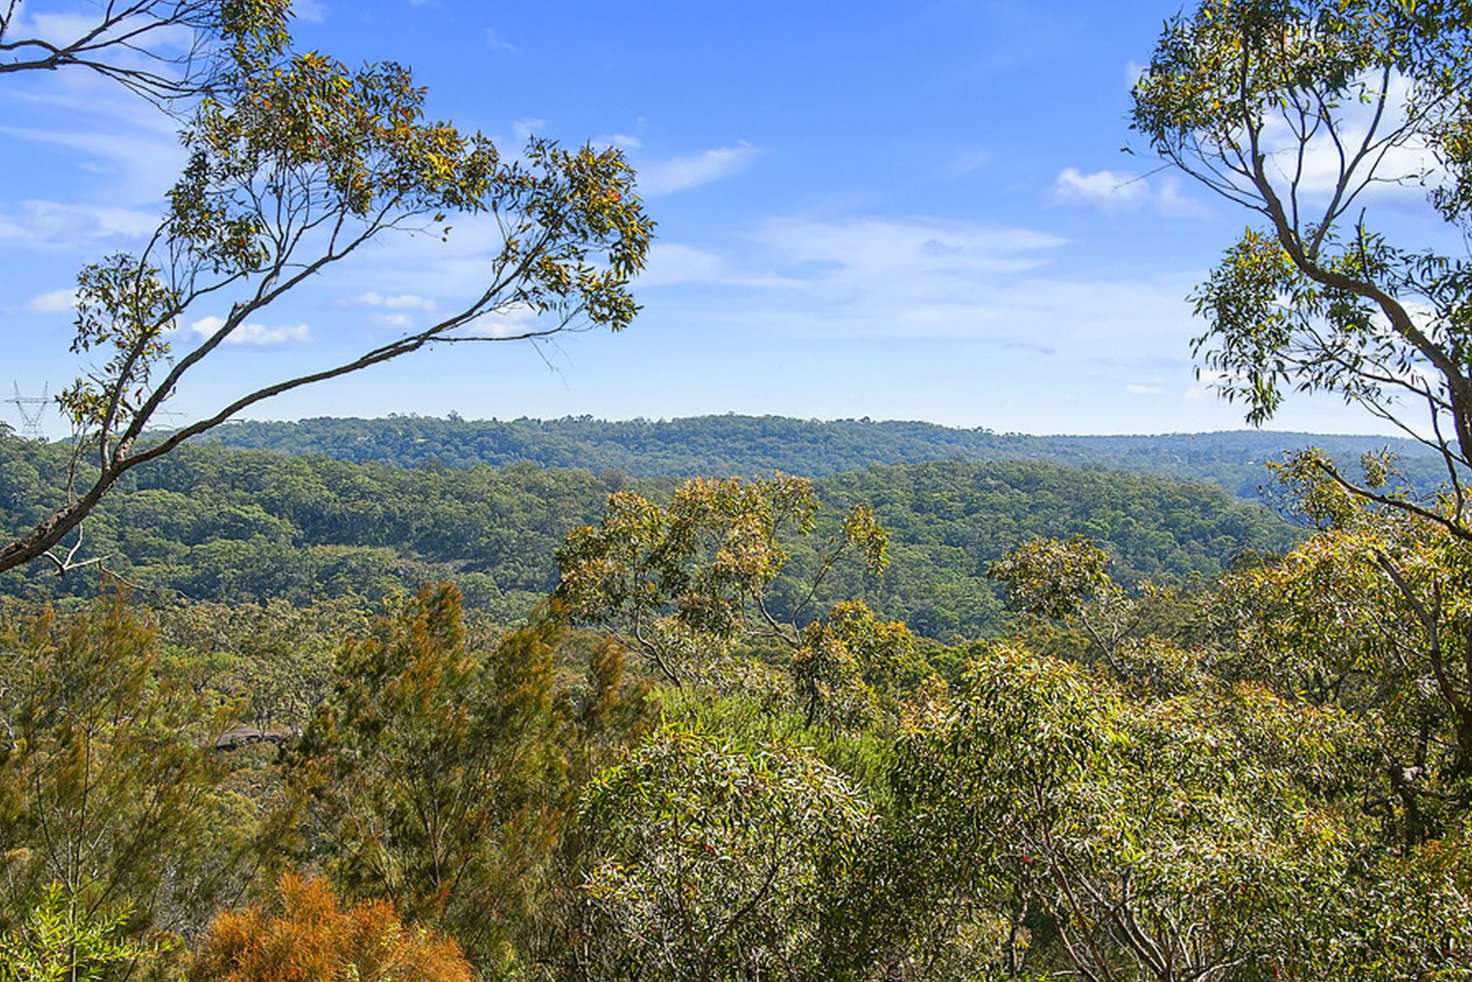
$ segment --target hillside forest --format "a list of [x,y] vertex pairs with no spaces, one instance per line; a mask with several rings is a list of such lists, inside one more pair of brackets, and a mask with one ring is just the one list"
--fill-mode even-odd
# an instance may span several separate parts
[[[426,92],[400,64],[352,66],[295,45],[288,0],[146,0],[88,8],[101,21],[71,42],[29,37],[17,4],[0,1],[0,73],[91,73],[176,122],[189,158],[147,250],[101,257],[78,274],[73,350],[88,366],[58,400],[73,435],[46,441],[0,428],[0,982],[471,982],[475,980],[947,980],[1220,982],[1472,980],[1472,280],[1468,258],[1377,231],[1359,197],[1417,146],[1436,157],[1427,200],[1463,247],[1472,224],[1472,8],[1407,0],[1200,0],[1166,22],[1132,90],[1131,131],[1161,163],[1253,216],[1193,296],[1202,325],[1194,356],[1253,430],[1192,436],[1044,437],[896,422],[720,416],[665,421],[389,419],[237,420],[272,398],[442,345],[474,351],[576,331],[637,329],[636,292],[654,230],[633,168],[615,145],[568,148],[533,137],[519,154],[426,115]],[[460,309],[326,370],[280,378],[179,426],[163,408],[196,365],[226,363],[249,318],[364,245],[409,227],[441,236],[465,216],[493,215],[506,240]],[[1339,397],[1405,437],[1320,437],[1263,430],[1290,394]],[[1302,189],[1303,145],[1330,134],[1341,150],[1327,201]],[[180,318],[219,296],[231,312],[186,338]],[[198,40],[187,58],[138,59],[180,29]],[[530,314],[512,333],[473,333],[484,316]],[[1368,132],[1343,119],[1369,105]]]

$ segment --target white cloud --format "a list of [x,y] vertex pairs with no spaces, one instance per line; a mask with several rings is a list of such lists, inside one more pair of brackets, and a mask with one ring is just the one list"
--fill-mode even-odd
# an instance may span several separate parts
[[77,13],[30,13],[28,5],[22,4],[9,34],[11,39],[22,37],[35,38],[54,45],[63,46],[79,37],[85,36],[99,25],[100,17]]
[[[234,330],[224,341],[225,345],[248,347],[269,347],[310,341],[309,327],[305,324],[276,327],[247,322]],[[190,324],[190,329],[201,338],[210,337],[224,325],[224,319],[211,315],[199,319]]]
[[35,296],[26,302],[25,308],[28,312],[46,314],[71,313],[75,311],[76,293],[75,289],[62,289],[46,292]]
[[[1369,101],[1347,98],[1333,110],[1335,132],[1320,124],[1303,147],[1288,120],[1281,113],[1268,113],[1259,138],[1266,158],[1266,174],[1285,201],[1295,185],[1299,201],[1306,207],[1323,206],[1340,183],[1341,155],[1333,135],[1351,155],[1365,142],[1377,108],[1373,99],[1379,79],[1366,79]],[[1201,200],[1187,195],[1181,175],[1172,172],[1150,177],[1106,169],[1087,173],[1071,166],[1058,174],[1052,194],[1056,203],[1093,207],[1109,215],[1149,210],[1166,217],[1200,217],[1208,213]],[[1416,205],[1424,203],[1427,190],[1446,181],[1446,174],[1424,142],[1409,138],[1400,144],[1383,147],[1383,154],[1371,153],[1349,184],[1354,189],[1366,178],[1371,162],[1377,179],[1359,190],[1357,202]],[[1376,139],[1382,139],[1405,124],[1406,108],[1412,98],[1411,83],[1401,75],[1390,80],[1384,113],[1376,131]],[[1132,82],[1142,68],[1131,62],[1125,72]],[[1244,194],[1255,196],[1257,190],[1249,188]]]
[[433,300],[414,293],[385,294],[378,291],[370,290],[353,297],[338,301],[337,306],[374,308],[377,312],[368,315],[369,322],[380,327],[402,330],[407,330],[415,324],[415,317],[410,314],[429,314],[438,308]]
[[1226,373],[1208,369],[1200,368],[1197,372],[1196,381],[1185,390],[1185,398],[1194,401],[1199,401],[1217,398],[1219,394],[1217,390],[1220,385],[1229,380],[1231,376]]
[[[1368,202],[1381,201],[1423,202],[1429,189],[1442,183],[1447,178],[1431,151],[1419,143],[1389,147],[1375,169],[1377,180],[1362,191],[1359,198]],[[1339,183],[1339,153],[1329,140],[1318,138],[1309,143],[1304,151],[1298,192],[1301,200],[1327,199]],[[1298,169],[1297,143],[1283,126],[1265,130],[1264,141],[1268,153],[1267,167],[1269,176],[1285,193]],[[1365,129],[1350,127],[1343,136],[1347,146],[1357,147],[1364,138]],[[1368,172],[1363,164],[1356,172],[1359,181],[1363,181]]]
[[310,333],[307,325],[301,324],[291,326],[273,327],[252,323],[247,323],[231,335],[227,343],[245,346],[257,346],[262,347],[304,342],[310,340]]
[[[116,43],[116,47],[107,53],[118,59],[129,33],[136,30],[141,22],[140,18],[121,18],[110,30],[102,31],[105,19],[101,10],[96,13],[60,12],[32,12],[27,4],[22,2],[7,33],[7,40],[38,39],[58,47],[64,47],[90,37],[90,43]],[[190,47],[193,30],[176,24],[151,27],[146,35],[149,49],[183,51]],[[132,65],[148,65],[148,57],[139,53],[133,56]]]
[[525,142],[546,126],[546,120],[538,118],[514,120],[512,127],[517,141],[521,143]]
[[[1340,182],[1340,144],[1351,159],[1365,143],[1377,111],[1379,78],[1368,76],[1353,82],[1350,95],[1332,110],[1333,130],[1310,117],[1308,124],[1311,136],[1301,148],[1295,127],[1282,113],[1267,113],[1259,139],[1266,158],[1265,174],[1285,200],[1296,182],[1300,205],[1324,206]],[[1404,127],[1408,106],[1413,100],[1412,84],[1404,75],[1393,75],[1388,83],[1384,108],[1376,127],[1373,140],[1378,145],[1347,181],[1351,189],[1359,188],[1355,202],[1424,205],[1427,189],[1442,184],[1448,177],[1424,142],[1408,135],[1391,145],[1381,142]],[[1361,188],[1373,165],[1375,180]],[[1353,90],[1363,84],[1364,99]],[[1240,185],[1246,187],[1248,182],[1238,178]],[[1289,108],[1291,118],[1297,113]]]
[[743,142],[734,146],[711,149],[690,155],[643,163],[637,167],[639,192],[646,197],[655,197],[691,189],[731,176],[745,169],[759,152],[756,147]]
[[1163,216],[1170,217],[1200,218],[1208,215],[1208,209],[1200,201],[1185,194],[1180,177],[1173,174],[1166,174],[1153,183],[1154,194],[1152,204],[1155,210]]
[[1147,207],[1165,217],[1198,217],[1205,212],[1200,204],[1185,195],[1179,180],[1175,175],[1166,175],[1154,181],[1147,177],[1131,173],[1106,169],[1087,173],[1068,166],[1054,179],[1053,196],[1054,203],[1091,207],[1109,215],[1139,211]]
[[414,310],[428,312],[436,309],[435,303],[430,299],[411,293],[385,294],[375,291],[368,291],[351,298],[339,301],[340,306],[382,307],[391,310]]
[[539,321],[538,316],[534,310],[524,305],[516,304],[490,312],[453,333],[452,336],[463,338],[504,339],[528,333],[537,329]]
[[1070,166],[1059,174],[1054,185],[1054,200],[1060,203],[1092,206],[1107,213],[1133,210],[1141,206],[1149,196],[1149,189],[1144,179],[1130,173],[1107,170],[1084,173]]
[[1130,383],[1125,386],[1125,391],[1129,394],[1139,396],[1154,396],[1164,394],[1164,386],[1158,382],[1150,382],[1148,383]]
[[644,145],[642,140],[636,136],[619,133],[608,133],[592,137],[588,142],[596,146],[609,146],[632,150],[641,149]]
[[293,0],[292,11],[296,18],[304,22],[313,23],[320,23],[326,19],[326,8],[322,0]]

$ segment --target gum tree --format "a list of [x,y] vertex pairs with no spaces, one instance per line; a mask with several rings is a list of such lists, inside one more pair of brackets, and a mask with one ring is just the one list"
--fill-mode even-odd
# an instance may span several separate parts
[[[82,564],[75,549],[56,549],[123,475],[264,400],[432,347],[544,339],[566,331],[626,327],[638,312],[628,282],[644,264],[652,228],[635,191],[634,174],[617,149],[565,148],[533,138],[518,158],[505,157],[489,139],[425,118],[425,91],[403,66],[386,62],[354,70],[315,52],[249,70],[227,98],[206,97],[181,136],[191,159],[169,194],[167,214],[141,252],[112,255],[83,269],[78,278],[76,329],[71,348],[92,365],[60,398],[78,437],[74,487],[43,522],[0,547],[0,571],[47,556],[61,573]],[[480,277],[443,316],[354,356],[229,397],[201,418],[158,439],[142,439],[171,397],[205,360],[219,361],[222,347],[249,330],[249,321],[383,237],[413,233],[447,237],[455,221],[487,220],[499,230],[499,243]],[[209,329],[187,348],[181,327],[188,316]]]
[[[931,845],[917,852],[931,884],[983,909],[1015,909],[1017,927],[1007,940],[1021,969],[1105,982],[1144,979],[1178,982],[1247,978],[1320,979],[1338,976],[1371,979],[1454,977],[1472,949],[1472,913],[1466,901],[1467,844],[1463,833],[1448,834],[1439,848],[1401,857],[1377,853],[1358,795],[1379,731],[1330,707],[1315,707],[1252,683],[1226,684],[1210,675],[1201,651],[1172,666],[1154,691],[1130,691],[1094,672],[1008,642],[977,658],[955,701],[937,703],[898,744],[892,774],[898,820]],[[1068,973],[1049,963],[1054,952],[1063,955]]]
[[1214,593],[1212,618],[1224,628],[1227,648],[1217,667],[1224,676],[1256,678],[1281,694],[1295,694],[1313,704],[1345,711],[1377,735],[1371,768],[1361,790],[1362,810],[1383,825],[1385,846],[1407,856],[1431,842],[1451,837],[1464,822],[1472,797],[1472,556],[1464,543],[1444,528],[1406,513],[1383,514],[1326,477],[1320,469],[1304,466],[1288,470],[1284,478],[1297,482],[1302,511],[1323,528],[1275,563],[1226,576]]
[[[1257,214],[1260,223],[1232,246],[1193,298],[1207,328],[1195,345],[1204,367],[1226,399],[1245,403],[1251,424],[1271,419],[1287,390],[1335,393],[1437,450],[1446,461],[1448,492],[1444,502],[1419,502],[1349,479],[1321,457],[1316,464],[1335,481],[1385,506],[1415,512],[1472,541],[1465,479],[1472,448],[1472,268],[1464,246],[1472,221],[1472,9],[1462,3],[1397,0],[1205,0],[1192,12],[1169,20],[1134,91],[1133,126],[1162,158],[1222,197]],[[1372,212],[1390,189],[1423,187],[1456,249],[1440,252],[1428,241],[1396,242]]]
[[669,725],[591,784],[584,795],[581,819],[592,848],[583,889],[587,929],[571,953],[583,978],[832,978],[822,959],[822,938],[836,886],[843,884],[873,823],[872,808],[843,776],[807,752],[786,745],[743,749],[676,725]]
[[726,657],[737,644],[771,645],[791,655],[793,694],[804,703],[808,724],[840,702],[856,708],[872,698],[871,683],[909,659],[911,641],[903,625],[882,623],[860,602],[839,603],[823,618],[815,603],[819,590],[842,560],[857,559],[871,576],[884,570],[888,537],[866,505],[855,506],[818,553],[818,558],[786,620],[773,612],[773,587],[788,564],[792,545],[814,534],[819,503],[809,480],[780,474],[763,481],[693,479],[677,487],[667,508],[631,491],[612,493],[602,522],[572,530],[558,553],[560,580],[555,596],[576,623],[600,626],[648,659],[652,668],[668,683],[707,682],[730,663]]

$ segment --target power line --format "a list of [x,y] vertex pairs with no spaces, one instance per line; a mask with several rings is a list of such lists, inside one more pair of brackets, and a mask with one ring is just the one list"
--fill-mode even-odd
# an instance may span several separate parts
[[17,382],[13,383],[14,396],[4,401],[15,406],[22,421],[21,434],[26,439],[45,439],[44,424],[46,409],[50,404],[49,385],[43,385],[41,396],[23,396]]

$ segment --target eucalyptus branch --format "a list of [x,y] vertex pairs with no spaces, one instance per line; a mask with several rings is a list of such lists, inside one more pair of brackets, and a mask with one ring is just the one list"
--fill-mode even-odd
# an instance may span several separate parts
[[[228,5],[222,0],[137,0],[124,4],[109,3],[96,13],[95,19],[63,40],[53,41],[36,34],[16,34],[22,28],[20,3],[9,0],[0,19],[0,75],[31,71],[86,70],[118,84],[167,112],[174,113],[180,104],[229,85],[244,65],[236,59],[267,57],[280,52],[286,41],[285,27],[289,14],[289,0],[255,0],[249,5]],[[185,31],[188,39],[171,51]]]
[[1312,464],[1343,489],[1356,496],[1387,507],[1405,512],[1434,523],[1462,541],[1472,542],[1472,531],[1464,523],[1447,517],[1408,500],[1387,495],[1357,485],[1345,479],[1333,465],[1323,459],[1315,459]]

